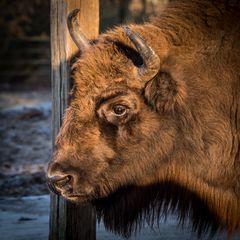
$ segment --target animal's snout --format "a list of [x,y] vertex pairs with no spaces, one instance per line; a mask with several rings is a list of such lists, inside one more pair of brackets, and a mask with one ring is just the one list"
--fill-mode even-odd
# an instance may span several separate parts
[[64,192],[68,192],[72,190],[72,186],[73,178],[71,175],[67,175],[59,176],[56,175],[48,178],[48,184],[50,189],[54,192],[58,194],[64,191]]

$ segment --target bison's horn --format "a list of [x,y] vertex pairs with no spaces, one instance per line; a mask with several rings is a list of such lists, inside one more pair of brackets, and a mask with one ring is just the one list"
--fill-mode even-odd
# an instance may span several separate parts
[[77,16],[80,10],[79,9],[75,9],[69,13],[67,21],[68,29],[71,36],[73,40],[81,52],[81,53],[85,51],[89,46],[90,45],[88,40],[82,32],[81,33],[80,27],[78,23]]
[[144,81],[148,81],[152,79],[158,72],[160,68],[160,60],[158,56],[150,46],[145,42],[143,38],[136,33],[132,31],[129,27],[125,26],[124,29],[125,32],[138,51],[143,60],[143,66],[139,67],[139,73],[141,77]]

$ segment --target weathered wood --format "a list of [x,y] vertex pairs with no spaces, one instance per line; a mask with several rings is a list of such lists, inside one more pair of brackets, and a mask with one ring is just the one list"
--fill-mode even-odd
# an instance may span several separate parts
[[[51,34],[52,78],[52,108],[53,112],[52,117],[52,129],[53,143],[61,125],[64,111],[68,104],[68,100],[70,76],[70,59],[79,51],[71,39],[67,29],[66,19],[68,12],[76,8],[80,9],[79,23],[82,29],[87,36],[93,38],[98,37],[99,27],[99,0],[51,0]],[[96,239],[96,222],[94,209],[89,205],[81,206],[77,206],[66,201],[52,193],[51,198],[50,229],[49,238],[50,240],[65,239],[71,240],[72,239],[91,240]]]

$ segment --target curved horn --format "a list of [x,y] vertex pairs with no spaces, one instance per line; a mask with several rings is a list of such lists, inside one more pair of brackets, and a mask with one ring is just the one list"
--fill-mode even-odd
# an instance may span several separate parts
[[154,51],[145,41],[142,37],[130,29],[130,28],[126,26],[125,25],[124,30],[128,37],[134,45],[139,53],[143,60],[143,66],[139,67],[139,76],[140,74],[142,80],[147,82],[148,81],[152,79],[158,72],[160,68],[160,59],[156,53]]
[[85,51],[89,46],[90,45],[88,40],[82,32],[81,33],[80,27],[78,23],[77,16],[80,10],[79,9],[75,9],[69,13],[67,21],[67,24],[69,32],[73,40],[81,52],[81,53]]

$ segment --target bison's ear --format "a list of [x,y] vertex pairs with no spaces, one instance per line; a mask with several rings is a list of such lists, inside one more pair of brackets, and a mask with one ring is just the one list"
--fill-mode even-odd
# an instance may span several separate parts
[[148,104],[152,106],[155,110],[162,113],[167,112],[174,111],[174,109],[178,106],[183,104],[184,103],[185,93],[185,88],[175,81],[169,73],[165,72],[159,72],[157,76],[153,79],[147,83],[144,92],[144,94]]

